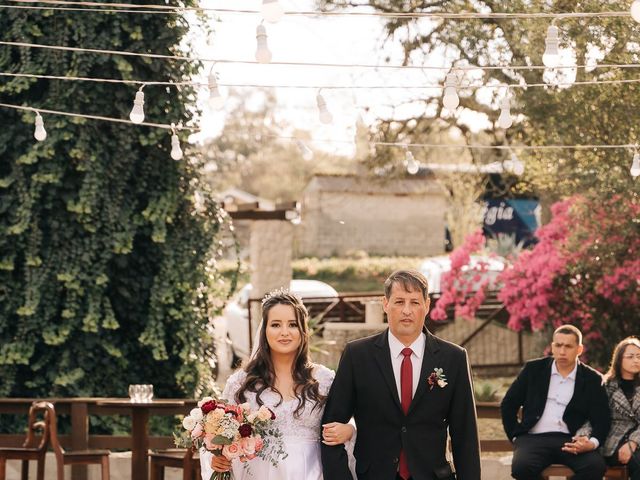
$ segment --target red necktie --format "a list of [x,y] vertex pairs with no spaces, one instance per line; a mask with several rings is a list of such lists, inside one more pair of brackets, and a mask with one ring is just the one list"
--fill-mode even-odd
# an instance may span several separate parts
[[[404,357],[402,361],[400,375],[401,397],[401,405],[405,415],[407,414],[412,400],[412,392],[413,388],[412,383],[412,379],[413,375],[412,370],[412,364],[410,356],[414,352],[409,348],[404,348],[401,353]],[[400,477],[406,480],[410,477],[408,465],[404,451],[400,451],[399,472]]]

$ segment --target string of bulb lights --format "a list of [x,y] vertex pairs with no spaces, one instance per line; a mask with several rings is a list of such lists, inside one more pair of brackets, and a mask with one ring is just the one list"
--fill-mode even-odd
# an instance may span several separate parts
[[[640,68],[640,63],[619,64],[601,63],[566,65],[562,62],[557,48],[549,52],[550,57],[556,54],[558,58],[548,58],[555,61],[555,67],[550,67],[546,64],[538,65],[492,65],[488,66],[466,65],[451,66],[419,65],[360,64],[353,63],[347,64],[334,63],[266,61],[267,58],[271,59],[272,55],[269,49],[267,39],[263,36],[258,42],[258,30],[266,35],[266,31],[257,27],[257,35],[256,61],[244,60],[173,55],[132,52],[119,50],[97,49],[56,45],[50,45],[21,42],[0,41],[0,45],[5,45],[9,46],[99,54],[128,56],[161,60],[172,60],[190,62],[198,62],[224,64],[239,64],[254,65],[267,62],[271,65],[291,67],[308,67],[389,70],[411,70],[447,72],[454,68],[459,72],[472,71],[481,71],[486,72],[499,70],[524,71],[547,70],[551,68],[558,70],[589,69],[627,69]],[[259,56],[265,60],[260,62]],[[265,27],[261,23],[258,27]]]
[[[561,18],[571,19],[594,18],[608,18],[625,17],[630,15],[629,11],[570,12],[564,13],[540,12],[465,12],[458,13],[436,12],[389,12],[355,11],[284,11],[277,1],[263,2],[260,11],[245,9],[213,8],[209,7],[185,7],[165,5],[148,4],[115,3],[88,1],[48,0],[8,0],[13,3],[58,5],[82,7],[90,8],[76,8],[83,11],[107,11],[112,12],[114,8],[125,9],[129,12],[174,14],[181,12],[193,12],[223,14],[245,14],[252,15],[261,14],[265,19],[269,16],[277,21],[283,16],[338,17],[371,17],[416,19],[423,18],[430,18],[452,20],[489,19],[538,19]],[[25,5],[4,5],[5,8],[25,7]],[[57,7],[45,7],[39,6],[30,8],[47,9],[53,9]]]
[[[408,174],[416,175],[422,166],[431,169],[445,168],[437,164],[421,164],[417,162],[410,148],[432,149],[499,150],[506,150],[512,152],[511,158],[503,162],[504,169],[518,175],[522,175],[524,171],[524,165],[512,151],[517,150],[527,151],[566,150],[629,149],[634,151],[630,173],[634,178],[640,175],[640,155],[637,144],[600,144],[578,145],[497,145],[468,144],[462,145],[398,142],[368,141],[369,146],[381,146],[405,149],[405,163]],[[40,142],[46,140],[47,135],[42,114],[59,115],[86,119],[145,126],[169,130],[171,135],[171,158],[177,161],[183,159],[183,153],[177,131],[184,130],[194,133],[202,131],[200,127],[145,122],[144,111],[144,98],[137,95],[128,120],[124,119],[94,115],[75,113],[2,103],[0,103],[0,108],[7,108],[35,112],[35,122],[34,138]],[[269,137],[291,141],[297,146],[305,160],[311,160],[314,152],[298,137],[268,135]],[[353,143],[346,140],[330,139],[314,139],[314,142],[340,144]]]
[[[433,86],[443,90],[442,103],[444,110],[453,114],[461,102],[457,92],[464,87],[461,83],[461,73],[467,70],[486,70],[503,69],[516,70],[598,68],[639,68],[640,64],[606,65],[563,65],[559,49],[560,32],[556,22],[564,18],[609,17],[631,16],[636,22],[640,22],[640,0],[634,0],[629,12],[581,12],[557,14],[540,13],[520,14],[441,14],[422,12],[414,13],[412,17],[432,17],[452,19],[487,18],[552,18],[545,39],[545,49],[542,58],[544,66],[489,66],[483,67],[469,66],[447,67],[423,66],[317,64],[302,62],[273,62],[277,65],[365,68],[393,68],[447,71],[443,85]],[[129,119],[132,124],[171,129],[171,158],[179,161],[183,156],[177,131],[186,127],[181,126],[145,123],[144,107],[145,99],[143,88],[148,85],[184,85],[205,86],[194,82],[143,82],[108,79],[92,79],[75,77],[74,80],[115,82],[141,85],[136,93]],[[221,59],[214,60],[173,55],[166,55],[51,45],[0,41],[0,44],[12,46],[131,56],[180,61],[212,61],[216,63],[254,63],[244,61]],[[159,5],[145,5],[57,0],[9,0],[16,3],[43,3],[53,5],[66,5],[100,7],[139,9],[150,9],[172,13],[191,10],[216,11],[221,9],[202,9],[198,7],[175,7]],[[43,119],[40,112],[127,123],[126,120],[17,106],[2,103],[0,107],[24,109],[36,112],[34,137],[38,141],[44,141],[47,135]],[[497,121],[499,128],[508,129],[512,124],[510,88],[527,88],[531,85],[482,85],[474,88],[505,88],[506,93],[500,101],[500,113]],[[261,22],[256,29],[256,44],[255,61],[260,64],[272,63],[272,53],[269,48],[266,26]],[[260,12],[265,22],[276,23],[286,14],[278,0],[263,0]],[[630,173],[634,178],[640,175],[640,156],[636,145],[586,146],[539,146],[531,148],[634,148],[634,153]],[[224,104],[224,99],[220,93],[216,75],[212,66],[208,77],[209,103],[212,107],[219,108]],[[372,145],[399,146],[406,149],[405,158],[408,173],[415,174],[419,171],[419,166],[408,146],[428,146],[424,144],[402,144],[379,142],[371,142]],[[333,117],[321,92],[322,86],[315,96],[320,123],[331,124]],[[304,156],[308,156],[308,147],[298,139],[294,139]],[[223,10],[227,13],[258,13],[246,10]],[[606,81],[578,82],[584,84],[604,83]],[[512,160],[513,168],[519,171],[521,167]],[[310,14],[311,12],[285,12],[289,14]],[[338,12],[312,12],[317,14],[329,14]],[[631,79],[624,83],[631,83],[639,80]],[[3,71],[0,75],[13,75]],[[363,12],[341,12],[354,14]],[[25,5],[11,5],[18,8]]]
[[[343,90],[394,89],[410,90],[419,89],[443,89],[445,85],[439,84],[405,85],[317,85],[301,84],[297,85],[285,84],[270,84],[222,83],[218,82],[218,75],[213,66],[211,67],[208,83],[192,81],[147,81],[131,79],[114,79],[102,78],[36,74],[5,72],[0,71],[0,76],[51,80],[78,81],[132,85],[180,87],[185,86],[190,86],[202,88],[210,88],[214,79],[216,87],[243,88],[307,89],[320,90]],[[579,81],[528,83],[460,84],[460,89],[470,90],[489,89],[519,89],[558,87],[566,87],[592,85],[608,85],[640,83],[640,77],[631,79],[614,79]]]

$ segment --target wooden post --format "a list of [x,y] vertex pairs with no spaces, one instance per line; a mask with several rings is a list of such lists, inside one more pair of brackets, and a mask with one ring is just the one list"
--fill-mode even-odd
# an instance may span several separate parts
[[[87,450],[89,446],[88,404],[85,402],[71,402],[71,450],[78,451]],[[88,476],[87,469],[87,465],[71,465],[72,472],[71,477],[72,480],[87,480]]]
[[133,408],[132,415],[132,480],[146,480],[149,478],[148,473],[148,457],[149,441],[147,429],[148,425],[149,411],[147,408]]

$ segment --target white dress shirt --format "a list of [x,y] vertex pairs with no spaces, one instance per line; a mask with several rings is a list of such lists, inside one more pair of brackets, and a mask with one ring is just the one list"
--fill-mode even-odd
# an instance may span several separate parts
[[[413,352],[410,357],[412,364],[412,399],[415,394],[419,382],[422,363],[426,342],[426,336],[422,332],[413,343],[409,347]],[[392,366],[398,393],[398,398],[402,398],[400,381],[401,377],[401,365],[404,357],[401,352],[406,346],[401,342],[389,331],[388,340],[391,356]]]
[[[563,420],[563,416],[567,406],[572,398],[574,393],[577,370],[577,363],[571,372],[564,378],[557,369],[557,365],[554,359],[551,368],[551,374],[546,403],[543,413],[539,420],[529,432],[533,434],[551,432],[555,432],[570,433],[567,425]],[[597,449],[599,445],[598,440],[594,437],[589,440],[594,443]]]

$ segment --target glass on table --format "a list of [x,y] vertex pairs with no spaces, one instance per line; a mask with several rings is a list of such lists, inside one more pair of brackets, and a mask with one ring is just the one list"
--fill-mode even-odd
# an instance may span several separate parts
[[153,398],[153,384],[130,384],[129,387],[129,393],[130,401],[136,403],[151,402]]

